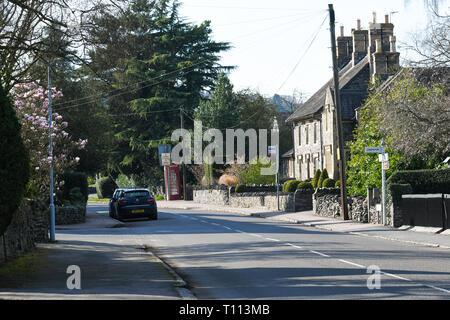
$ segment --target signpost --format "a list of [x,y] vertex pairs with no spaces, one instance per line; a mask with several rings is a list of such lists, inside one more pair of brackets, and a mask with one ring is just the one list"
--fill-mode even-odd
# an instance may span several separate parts
[[381,162],[382,172],[382,207],[383,223],[385,226],[386,222],[386,205],[385,207],[386,202],[385,195],[386,191],[385,170],[389,170],[389,156],[385,151],[385,143],[383,138],[382,141],[381,147],[366,147],[365,149],[365,153],[378,153],[379,155],[379,162]]

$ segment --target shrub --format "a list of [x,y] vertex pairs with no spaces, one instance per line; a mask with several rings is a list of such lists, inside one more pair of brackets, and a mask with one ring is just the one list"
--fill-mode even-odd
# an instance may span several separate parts
[[312,182],[304,181],[302,182],[300,182],[297,187],[297,190],[302,189],[314,189]]
[[155,197],[155,200],[160,201],[160,200],[164,200],[164,196],[163,195],[159,195]]
[[340,180],[337,180],[334,187],[336,188],[340,188]]
[[113,179],[109,177],[105,177],[97,180],[96,186],[98,198],[102,199],[105,198],[111,198],[113,195],[114,191],[117,187],[117,186]]
[[285,192],[295,192],[296,189],[300,182],[299,180],[290,180],[289,182],[288,180],[285,186]]
[[20,205],[30,174],[30,165],[29,154],[23,143],[21,136],[21,129],[13,107],[2,86],[0,84],[0,118],[2,123],[0,127],[0,182],[0,235],[3,234],[10,223],[14,213]]
[[119,175],[116,180],[116,184],[117,184],[119,188],[132,188],[137,187],[136,183],[135,182],[132,178],[130,178],[123,174],[119,174]]
[[323,182],[322,184],[322,188],[334,188],[336,183],[336,181],[335,180],[330,178],[326,178]]
[[321,175],[321,170],[319,169],[317,169],[313,178],[311,182],[311,183],[313,187],[313,188],[317,188],[318,186],[318,182]]
[[326,169],[326,167],[321,173],[319,179],[317,183],[317,187],[319,188],[322,187],[323,183],[323,181],[327,179],[328,177],[329,179],[328,173]]
[[[88,200],[89,190],[88,184],[88,180],[86,174],[79,172],[68,171],[58,176],[57,180],[59,185],[58,197],[59,197],[61,201],[67,200],[71,201],[70,193],[73,188],[78,188],[83,197],[85,202]],[[62,180],[64,182],[62,185]]]
[[70,190],[69,195],[70,200],[71,204],[78,205],[84,205],[86,202],[85,198],[81,191],[79,187],[75,187]]
[[218,184],[221,185],[231,186],[239,184],[238,183],[238,178],[234,176],[226,174],[223,174],[219,179]]
[[250,165],[244,170],[240,172],[239,177],[240,181],[245,184],[250,185],[265,185],[274,184],[276,179],[275,178],[275,174],[271,175],[267,175],[261,174],[262,168],[271,168],[271,162],[265,163],[264,159],[257,158],[251,161]]
[[440,170],[421,170],[401,171],[397,171],[391,175],[387,181],[387,184],[410,184],[412,188],[412,193],[418,194],[437,193],[450,193],[450,169],[444,169]]
[[247,185],[242,184],[238,184],[235,188],[235,193],[242,193],[246,192],[247,187],[245,186]]

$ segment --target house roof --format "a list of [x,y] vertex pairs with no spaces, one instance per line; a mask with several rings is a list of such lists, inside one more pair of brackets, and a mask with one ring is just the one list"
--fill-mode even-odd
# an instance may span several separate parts
[[282,153],[281,158],[292,158],[294,154],[294,150],[293,148],[283,154]]
[[[287,118],[286,122],[291,122],[315,115],[321,111],[325,101],[327,89],[334,87],[334,79],[332,78],[314,94],[302,105],[292,114]],[[369,60],[364,58],[360,61],[353,67],[351,62],[345,65],[343,69],[339,71],[339,88],[341,89],[345,86],[366,67],[369,65]]]

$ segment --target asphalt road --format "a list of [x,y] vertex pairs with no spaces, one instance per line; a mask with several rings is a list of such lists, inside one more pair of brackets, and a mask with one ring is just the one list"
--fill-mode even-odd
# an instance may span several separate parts
[[[228,213],[206,212],[190,210],[160,209],[158,221],[128,221],[123,228],[59,230],[57,234],[58,239],[128,246],[145,246],[173,268],[187,282],[192,293],[199,299],[450,299],[450,250],[418,246],[399,242],[320,230],[315,228]],[[107,216],[107,207],[96,206],[95,210]]]

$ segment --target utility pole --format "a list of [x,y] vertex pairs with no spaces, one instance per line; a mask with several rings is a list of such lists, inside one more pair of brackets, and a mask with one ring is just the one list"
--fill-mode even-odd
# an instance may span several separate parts
[[[183,184],[183,200],[186,200],[186,169],[184,159],[185,155],[183,153],[182,162],[182,166]],[[180,108],[180,116],[181,128],[183,131],[184,127],[184,111],[182,105]]]
[[333,67],[334,89],[335,102],[336,112],[337,132],[338,136],[338,158],[340,178],[340,186],[341,208],[341,213],[344,220],[349,220],[348,211],[347,197],[345,173],[345,159],[344,142],[342,124],[342,118],[341,101],[339,83],[339,77],[337,61],[336,43],[335,36],[335,13],[333,8],[333,4],[329,4],[330,18],[331,47],[332,53]]
[[53,243],[55,240],[55,210],[53,193],[54,193],[53,189],[54,185],[53,176],[53,147],[52,136],[53,132],[52,117],[52,94],[51,83],[50,68],[50,64],[48,64],[48,89],[49,111],[49,142],[50,164],[50,239]]

